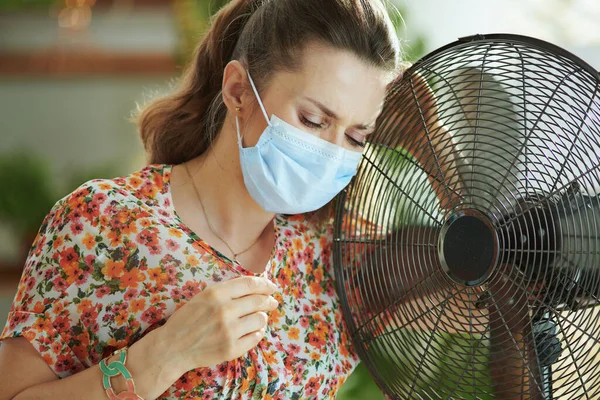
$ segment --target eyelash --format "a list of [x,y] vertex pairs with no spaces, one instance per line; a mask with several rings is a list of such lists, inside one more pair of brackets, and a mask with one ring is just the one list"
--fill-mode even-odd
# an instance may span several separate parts
[[[323,128],[323,124],[318,124],[313,122],[309,120],[303,116],[300,116],[300,119],[303,124],[310,128],[315,129],[319,129]],[[365,147],[365,143],[357,140],[348,135],[346,135],[346,139],[354,146],[363,148]]]
[[364,148],[365,146],[365,142],[361,142],[355,139],[350,136],[346,135],[347,140],[351,142],[351,144],[352,144],[358,147]]
[[300,119],[303,124],[310,128],[314,129],[318,129],[323,128],[323,124],[318,124],[311,121],[305,117],[304,116],[300,116]]

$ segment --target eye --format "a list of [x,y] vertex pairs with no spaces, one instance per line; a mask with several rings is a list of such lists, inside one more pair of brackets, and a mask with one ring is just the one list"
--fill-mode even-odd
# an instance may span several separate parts
[[347,140],[354,146],[357,147],[364,148],[366,143],[363,141],[358,140],[353,137],[349,135],[346,135]]
[[300,115],[300,121],[305,125],[310,128],[315,129],[320,129],[324,127],[324,124],[315,122],[309,119],[303,115]]

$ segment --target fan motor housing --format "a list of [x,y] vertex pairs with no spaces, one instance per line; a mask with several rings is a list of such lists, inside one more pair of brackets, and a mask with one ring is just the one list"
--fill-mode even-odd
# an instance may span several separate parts
[[455,213],[447,219],[440,232],[438,248],[441,265],[450,278],[461,285],[470,286],[479,285],[486,281],[497,265],[499,242],[498,237],[492,224],[487,217],[477,211],[469,210]]

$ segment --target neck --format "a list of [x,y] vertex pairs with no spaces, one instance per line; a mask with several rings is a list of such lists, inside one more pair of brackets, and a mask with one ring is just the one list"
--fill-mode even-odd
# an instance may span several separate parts
[[188,163],[188,168],[206,211],[206,218],[224,240],[236,251],[241,251],[259,238],[264,231],[270,229],[274,214],[263,210],[252,198],[246,188],[241,170],[236,132],[231,128],[231,124],[225,123],[222,130],[213,144],[204,154]]

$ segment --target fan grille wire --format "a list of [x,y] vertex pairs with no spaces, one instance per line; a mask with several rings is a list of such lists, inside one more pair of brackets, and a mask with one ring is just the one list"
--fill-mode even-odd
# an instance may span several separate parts
[[[600,103],[598,74],[582,61],[558,47],[531,38],[509,35],[491,35],[461,40],[436,51],[410,68],[393,86],[354,180],[340,196],[337,208],[334,247],[336,279],[345,318],[358,354],[373,373],[378,385],[396,399],[530,398],[533,393],[553,399],[600,399],[600,189]],[[463,277],[472,273],[451,265],[452,246],[444,259],[443,241],[462,238],[450,230],[461,221],[467,235],[472,226],[489,226],[493,241],[485,242],[473,236],[466,251],[476,246],[488,247],[495,260],[477,280]],[[490,361],[514,366],[508,376],[491,372]],[[458,254],[463,263],[469,260]]]

